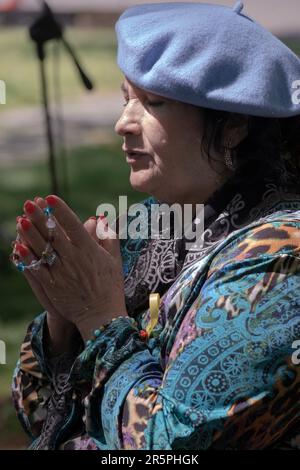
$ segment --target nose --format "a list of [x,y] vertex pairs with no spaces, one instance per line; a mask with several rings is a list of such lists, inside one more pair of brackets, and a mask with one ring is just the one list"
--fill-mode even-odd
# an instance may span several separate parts
[[115,132],[121,136],[125,136],[127,134],[139,135],[141,132],[140,119],[138,111],[133,109],[135,108],[128,103],[123,112],[118,120],[115,125]]

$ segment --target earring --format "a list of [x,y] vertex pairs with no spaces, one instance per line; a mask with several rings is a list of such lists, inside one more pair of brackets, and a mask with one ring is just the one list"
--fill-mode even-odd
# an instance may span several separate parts
[[232,171],[234,170],[234,168],[232,156],[232,150],[230,146],[231,141],[229,141],[227,146],[225,148],[225,152],[224,156],[225,164],[228,169]]

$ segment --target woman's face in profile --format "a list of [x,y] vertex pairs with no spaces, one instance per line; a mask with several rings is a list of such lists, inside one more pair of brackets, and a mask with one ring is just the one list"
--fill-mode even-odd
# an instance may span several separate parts
[[162,202],[171,203],[175,202],[184,203],[203,202],[209,196],[219,183],[216,173],[201,154],[202,124],[200,108],[192,105],[168,99],[145,91],[137,87],[126,78],[121,87],[124,94],[124,110],[115,127],[115,131],[124,138],[123,148],[131,170],[130,177],[130,182],[133,188],[152,195]]

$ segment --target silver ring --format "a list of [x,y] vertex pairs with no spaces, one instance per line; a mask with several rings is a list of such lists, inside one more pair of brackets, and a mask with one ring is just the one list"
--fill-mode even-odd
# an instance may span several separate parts
[[53,250],[54,251],[48,252],[46,251],[42,253],[42,257],[41,258],[43,263],[46,264],[51,267],[55,262],[57,257],[57,253]]

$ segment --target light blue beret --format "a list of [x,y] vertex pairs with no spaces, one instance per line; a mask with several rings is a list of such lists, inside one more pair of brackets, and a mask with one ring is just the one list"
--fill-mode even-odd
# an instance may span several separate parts
[[295,86],[300,83],[300,60],[292,51],[273,35],[252,19],[242,13],[243,4],[239,2],[232,8],[224,6],[201,3],[170,3],[146,4],[128,8],[120,17],[115,25],[118,42],[118,64],[121,70],[128,79],[142,89],[176,100],[199,106],[232,112],[269,117],[288,117],[300,113],[299,99],[295,99]]

